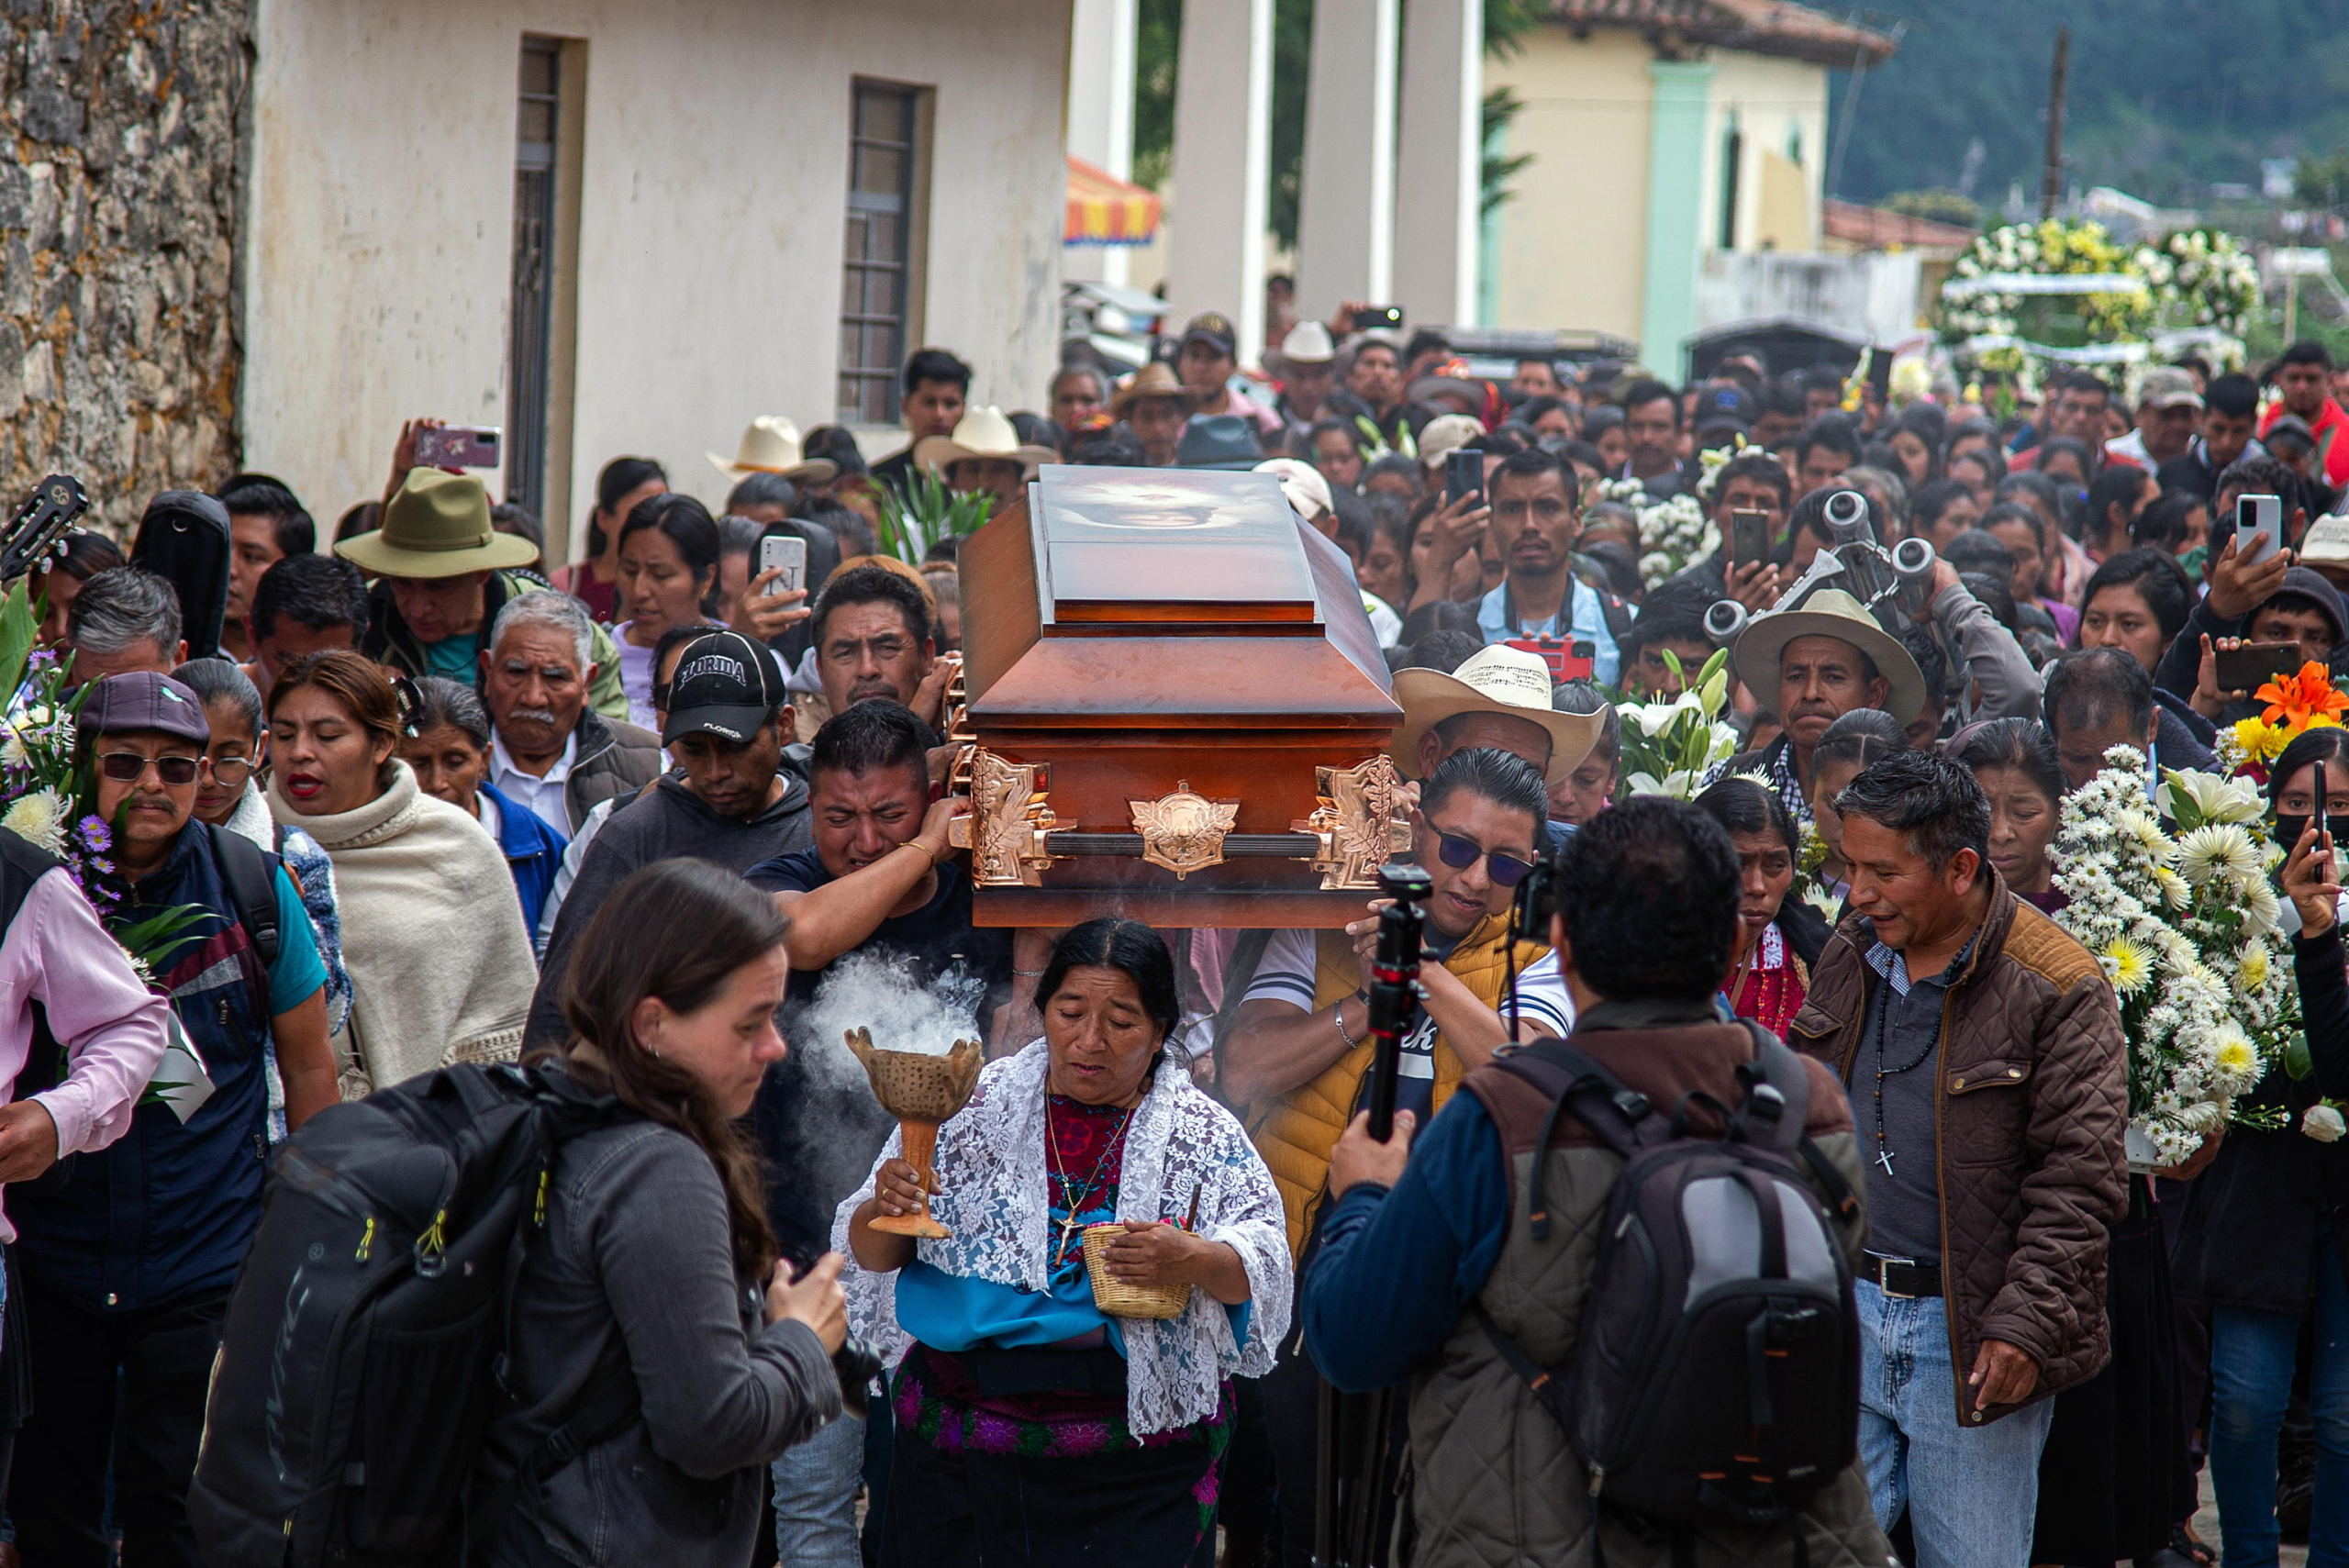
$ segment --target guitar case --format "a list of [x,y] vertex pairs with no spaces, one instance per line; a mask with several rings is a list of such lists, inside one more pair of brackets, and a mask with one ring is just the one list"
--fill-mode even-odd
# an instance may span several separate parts
[[229,517],[223,504],[210,495],[190,491],[166,491],[152,497],[139,523],[129,562],[172,583],[180,602],[188,660],[217,655],[230,578],[232,542]]

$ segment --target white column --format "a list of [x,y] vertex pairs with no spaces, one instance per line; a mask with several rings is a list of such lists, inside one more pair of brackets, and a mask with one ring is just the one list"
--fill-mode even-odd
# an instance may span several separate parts
[[1299,319],[1325,318],[1343,301],[1386,304],[1393,290],[1397,0],[1316,0],[1301,182],[1297,306]]
[[1263,346],[1274,0],[1185,0],[1177,82],[1171,196],[1168,294],[1173,328],[1203,310],[1223,311],[1237,328],[1239,360],[1256,363]]
[[1480,195],[1483,74],[1483,0],[1411,0],[1405,21],[1394,261],[1395,301],[1404,307],[1408,326],[1473,324],[1475,318]]
[[[1131,176],[1133,104],[1136,72],[1137,0],[1074,0],[1072,12],[1067,112],[1067,151],[1122,180]],[[1128,280],[1129,250],[1119,247],[1075,247],[1064,250],[1063,273],[1068,277],[1123,284]]]

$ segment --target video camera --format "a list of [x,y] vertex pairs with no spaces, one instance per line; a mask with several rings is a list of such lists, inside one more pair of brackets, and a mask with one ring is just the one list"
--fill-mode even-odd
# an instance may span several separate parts
[[[1936,553],[1931,542],[1919,537],[1903,539],[1887,550],[1876,539],[1866,495],[1854,489],[1841,489],[1829,496],[1823,510],[1831,542],[1820,550],[1805,573],[1782,594],[1768,614],[1798,609],[1822,587],[1842,590],[1859,601],[1892,636],[1900,637],[1909,627],[1926,622]],[[1726,597],[1710,606],[1704,616],[1707,633],[1717,646],[1728,646],[1742,632],[1750,618],[1744,606]]]

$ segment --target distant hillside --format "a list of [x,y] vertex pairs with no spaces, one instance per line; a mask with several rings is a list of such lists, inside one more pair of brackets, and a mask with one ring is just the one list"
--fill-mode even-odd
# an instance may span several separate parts
[[[1859,17],[1882,28],[1908,21],[1898,56],[1865,77],[1835,195],[1869,201],[1898,190],[1941,186],[1963,190],[1995,210],[2018,179],[2034,201],[2039,187],[2050,59],[2057,24],[2069,23],[2073,36],[2065,150],[2068,183],[2114,185],[2163,205],[2192,205],[2213,181],[2259,185],[2261,158],[2329,152],[2349,143],[2349,0],[1875,0]],[[1837,120],[1849,79],[1839,72],[1834,86]]]

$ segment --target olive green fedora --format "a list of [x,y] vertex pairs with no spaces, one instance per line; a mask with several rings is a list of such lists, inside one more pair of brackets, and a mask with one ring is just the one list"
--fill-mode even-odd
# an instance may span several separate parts
[[371,575],[429,580],[528,565],[540,552],[529,540],[494,530],[486,490],[476,477],[421,467],[411,470],[384,510],[381,528],[336,543],[335,550]]

